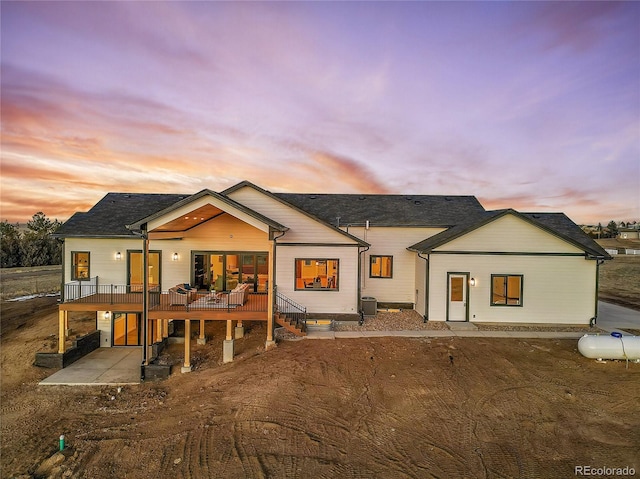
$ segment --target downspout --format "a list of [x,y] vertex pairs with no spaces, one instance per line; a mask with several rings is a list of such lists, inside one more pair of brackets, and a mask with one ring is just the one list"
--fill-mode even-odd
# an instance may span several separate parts
[[360,323],[361,325],[364,319],[364,314],[362,308],[362,297],[361,299],[362,292],[362,285],[361,287],[362,280],[362,253],[364,253],[370,249],[370,245],[363,248],[361,251],[359,246],[358,251],[358,266],[357,289],[357,302],[358,312],[360,315]]
[[140,237],[143,242],[143,306],[142,310],[143,328],[143,347],[141,369],[141,380],[144,381],[145,377],[144,369],[148,364],[148,353],[147,349],[148,337],[148,288],[148,256],[149,250],[148,237],[148,233],[146,230],[146,224],[138,230],[130,229],[133,234]]
[[598,312],[599,284],[599,269],[600,265],[604,264],[605,259],[601,258],[596,258],[596,266],[595,289],[595,295],[594,316],[590,320],[590,327],[594,327],[597,322]]
[[61,252],[61,277],[60,298],[60,302],[63,303],[65,302],[65,280],[66,274],[65,276],[66,254],[66,248],[64,238],[58,238],[62,245]]
[[430,269],[429,256],[425,257],[424,258],[419,251],[417,254],[419,258],[424,259],[426,264],[425,279],[425,313],[423,316],[423,321],[425,324],[428,320],[429,295],[429,277]]
[[[142,363],[144,367],[148,365],[148,303],[149,291],[148,276],[149,254],[149,246],[148,233],[145,225],[142,230],[143,244],[143,352]],[[143,375],[142,379],[144,379]]]
[[277,300],[276,295],[277,291],[276,278],[276,259],[277,240],[286,234],[286,231],[282,231],[280,235],[273,237],[273,260],[272,258],[273,264],[273,284],[269,286],[272,290],[272,302],[271,306],[272,310],[272,313],[275,312],[275,308]]

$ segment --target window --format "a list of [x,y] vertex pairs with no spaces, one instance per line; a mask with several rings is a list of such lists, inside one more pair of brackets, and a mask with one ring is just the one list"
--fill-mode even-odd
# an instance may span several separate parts
[[496,275],[491,275],[491,305],[502,306],[522,306],[523,280],[523,275]]
[[339,259],[295,259],[295,290],[338,290]]
[[88,280],[90,276],[89,264],[90,252],[71,252],[72,260],[72,266],[71,270],[72,280]]
[[370,277],[375,278],[392,278],[392,270],[393,256],[388,256],[370,255]]

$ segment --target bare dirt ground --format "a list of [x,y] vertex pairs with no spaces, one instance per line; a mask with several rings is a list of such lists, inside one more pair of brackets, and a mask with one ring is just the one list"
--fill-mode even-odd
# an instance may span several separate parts
[[[574,466],[631,467],[640,472],[640,365],[609,361],[601,363],[584,358],[576,351],[576,340],[432,339],[377,338],[351,340],[283,342],[266,353],[264,324],[251,325],[245,338],[236,342],[237,359],[231,364],[221,365],[222,324],[209,332],[215,338],[205,346],[192,345],[197,369],[189,374],[174,373],[167,381],[126,387],[37,387],[37,382],[53,372],[31,366],[36,351],[54,342],[57,324],[56,298],[42,298],[20,303],[2,303],[0,430],[0,477],[146,478],[258,478],[263,477],[342,478],[574,477]],[[64,455],[55,455],[59,434],[65,434],[68,447]],[[173,354],[179,356],[182,349],[174,347]]]
[[605,262],[600,268],[600,280],[599,299],[634,309],[640,311],[640,255],[616,255],[613,260]]

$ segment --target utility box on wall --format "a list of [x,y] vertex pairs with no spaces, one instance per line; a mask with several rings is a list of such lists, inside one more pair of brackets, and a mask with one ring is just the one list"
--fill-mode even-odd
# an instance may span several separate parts
[[372,297],[362,297],[362,308],[364,316],[375,316],[377,312],[377,302],[376,298]]

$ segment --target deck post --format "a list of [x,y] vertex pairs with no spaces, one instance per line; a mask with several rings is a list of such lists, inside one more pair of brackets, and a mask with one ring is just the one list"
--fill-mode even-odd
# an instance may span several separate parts
[[59,310],[59,342],[58,353],[62,355],[65,351],[65,342],[66,338],[65,333],[65,327],[67,319],[67,311]]
[[244,327],[242,323],[242,320],[238,320],[237,324],[235,328],[235,339],[240,339],[244,337]]
[[192,370],[190,362],[190,352],[191,320],[184,320],[184,340],[185,348],[184,363],[181,369],[182,373],[190,372]]
[[69,329],[68,317],[68,313],[66,310],[64,313],[64,319],[65,327],[64,325],[65,331],[65,337],[68,338],[71,334],[72,333],[71,329]]
[[225,341],[223,343],[223,363],[233,362],[234,350],[234,340],[232,334],[233,324],[233,320],[227,320],[226,337]]
[[163,335],[162,333],[163,338],[168,338],[169,332],[168,334],[169,326],[169,320],[167,319],[163,319]]
[[161,342],[163,337],[163,320],[161,319],[157,319],[156,322],[156,342]]
[[199,336],[197,340],[197,345],[202,345],[206,344],[205,329],[205,320],[201,318],[200,323],[199,332]]

